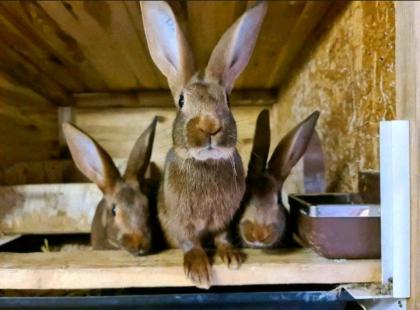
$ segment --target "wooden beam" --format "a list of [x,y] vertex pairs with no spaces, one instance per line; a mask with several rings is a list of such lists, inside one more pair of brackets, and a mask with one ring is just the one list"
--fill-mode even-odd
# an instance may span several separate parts
[[411,178],[410,182],[411,192],[411,274],[410,278],[411,286],[411,297],[409,300],[409,309],[420,309],[420,228],[419,224],[420,216],[420,166],[419,162],[420,158],[420,101],[420,3],[414,1],[404,2],[395,1],[396,16],[396,97],[397,119],[410,119],[410,160]]
[[[185,277],[182,266],[182,254],[180,250],[170,250],[159,254],[140,257],[135,257],[123,251],[85,251],[17,254],[13,253],[0,253],[0,289],[83,289],[106,288],[147,287],[183,287],[192,286],[191,282]],[[360,283],[378,282],[380,278],[380,260],[330,260],[320,257],[308,249],[273,250],[268,253],[257,250],[246,250],[247,260],[238,270],[228,269],[216,256],[213,268],[213,285],[305,284]]]
[[102,196],[98,188],[92,184],[40,184],[42,185],[4,186],[0,187],[0,232],[11,234],[44,233],[66,233],[89,232],[91,223],[96,207]]
[[[172,107],[174,106],[172,94],[166,90],[143,90],[145,91],[119,92],[108,92],[82,93],[74,94],[75,107],[86,108],[119,107]],[[277,89],[271,89],[266,90],[262,89],[242,89],[240,90],[234,90],[231,95],[230,99],[232,106],[250,106],[254,105],[263,106],[269,106],[275,104],[277,101]]]
[[287,41],[282,47],[277,57],[272,66],[271,75],[268,81],[268,87],[278,87],[283,80],[289,76],[290,72],[290,68],[293,62],[299,54],[300,51],[310,34],[321,19],[326,11],[331,6],[332,2],[328,1],[307,1],[304,9],[291,31]]

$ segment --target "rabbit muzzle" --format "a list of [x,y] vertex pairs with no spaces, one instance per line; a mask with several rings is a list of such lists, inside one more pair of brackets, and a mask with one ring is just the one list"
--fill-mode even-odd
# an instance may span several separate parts
[[189,155],[197,160],[220,159],[226,159],[232,156],[234,149],[233,147],[223,145],[224,137],[225,134],[222,122],[216,117],[209,115],[200,115],[193,118],[187,123],[187,137],[189,148]]
[[275,224],[271,224],[267,225],[256,223],[246,220],[240,224],[240,228],[242,232],[243,240],[248,247],[255,248],[269,248],[276,244],[279,239],[279,230]]
[[132,254],[136,256],[143,255],[149,252],[150,248],[150,243],[148,239],[141,235],[136,233],[132,233],[134,234],[125,234],[122,236],[121,243],[122,247],[126,250]]

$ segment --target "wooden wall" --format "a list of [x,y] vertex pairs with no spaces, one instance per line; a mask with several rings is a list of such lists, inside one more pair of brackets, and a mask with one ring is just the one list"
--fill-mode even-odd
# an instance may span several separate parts
[[31,161],[48,159],[53,158],[58,156],[58,133],[57,108],[46,100],[25,87],[19,86],[13,81],[9,80],[0,74],[0,169],[20,161]]
[[[168,150],[172,145],[172,125],[176,112],[174,107],[136,108],[118,107],[120,108],[106,108],[98,109],[82,108],[74,109],[72,118],[75,123],[95,138],[109,153],[113,158],[124,159],[128,158],[130,152],[135,141],[144,129],[148,126],[155,115],[159,116],[159,120],[157,128],[154,147],[152,155],[152,161],[156,162],[160,168],[163,168],[164,161]],[[238,127],[238,149],[242,156],[245,165],[247,165],[250,154],[256,119],[259,112],[264,108],[268,108],[271,106],[259,105],[252,106],[235,106],[232,108]]]
[[357,189],[357,175],[359,170],[379,169],[379,145],[378,135],[379,121],[395,118],[395,34],[394,3],[385,1],[357,1],[348,3],[337,3],[330,9],[325,17],[303,49],[293,70],[289,73],[292,77],[280,90],[279,100],[274,109],[278,118],[277,133],[283,133],[315,110],[321,110],[321,115],[317,128],[323,142],[327,171],[327,186],[329,191],[353,191]]

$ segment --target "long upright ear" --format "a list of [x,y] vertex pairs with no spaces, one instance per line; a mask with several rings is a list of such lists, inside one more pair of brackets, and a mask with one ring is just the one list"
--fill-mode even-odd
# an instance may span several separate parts
[[267,9],[267,3],[264,1],[259,1],[255,6],[245,12],[222,36],[212,53],[206,69],[206,77],[210,80],[215,80],[224,86],[228,92],[230,92],[237,77],[247,65],[253,50]]
[[127,180],[137,181],[142,178],[146,172],[147,168],[149,164],[152,152],[155,133],[156,126],[157,122],[157,117],[155,116],[150,125],[145,129],[137,140],[131,152],[127,163],[127,167],[124,175],[124,179]]
[[275,177],[278,182],[282,182],[286,179],[294,165],[296,164],[304,153],[310,141],[314,131],[316,123],[320,114],[319,110],[314,112],[294,128],[281,140],[274,151],[272,156],[268,164],[268,172]]
[[165,1],[140,1],[143,21],[146,38],[151,56],[154,62],[162,73],[166,76],[173,95],[178,95],[183,86],[188,82],[195,70],[194,65],[193,56],[191,50],[171,8]]
[[64,123],[63,128],[64,134],[69,148],[74,161],[79,170],[91,181],[97,184],[97,185],[104,193],[112,190],[116,182],[121,178],[119,172],[108,153],[92,138],[81,130],[69,123]]
[[248,166],[248,170],[247,177],[253,177],[257,176],[261,174],[265,171],[270,145],[270,127],[269,112],[267,109],[263,109],[258,116],[253,140],[253,144],[249,162]]

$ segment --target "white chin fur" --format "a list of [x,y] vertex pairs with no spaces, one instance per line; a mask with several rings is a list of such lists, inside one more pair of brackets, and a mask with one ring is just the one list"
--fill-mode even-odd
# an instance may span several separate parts
[[215,160],[226,159],[230,159],[234,151],[234,148],[216,147],[215,147],[211,149],[205,148],[197,148],[189,149],[189,155],[197,160],[203,161],[211,159]]

